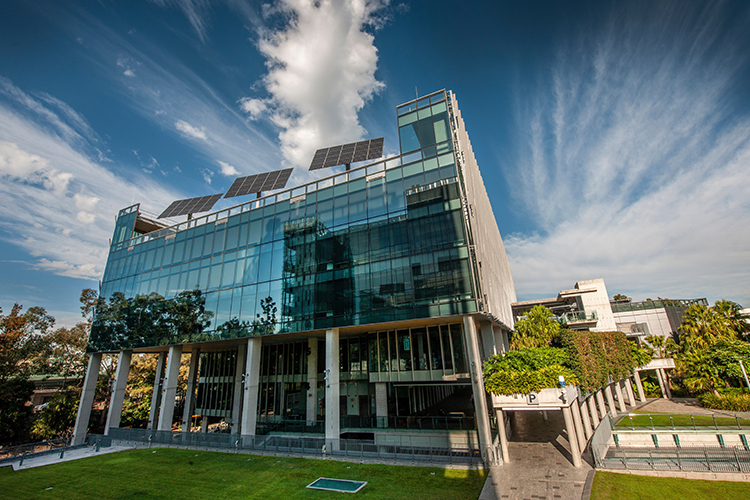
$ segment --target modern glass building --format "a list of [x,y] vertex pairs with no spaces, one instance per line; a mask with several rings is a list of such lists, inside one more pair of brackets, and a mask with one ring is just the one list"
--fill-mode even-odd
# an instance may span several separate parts
[[[200,415],[203,432],[212,423],[224,421],[234,434],[303,433],[335,440],[350,435],[374,441],[413,431],[416,422],[449,440],[452,431],[472,432],[482,455],[492,454],[492,431],[482,379],[482,359],[506,349],[515,293],[508,260],[454,94],[442,90],[397,107],[400,154],[167,227],[143,215],[138,204],[119,211],[90,340],[91,359],[76,427],[76,439],[83,440],[91,407],[91,376],[94,384],[102,353],[121,353],[107,427],[118,428],[131,353],[155,353],[159,358],[149,429],[191,431],[192,415]],[[182,415],[174,415],[180,356],[190,354],[190,371]]]

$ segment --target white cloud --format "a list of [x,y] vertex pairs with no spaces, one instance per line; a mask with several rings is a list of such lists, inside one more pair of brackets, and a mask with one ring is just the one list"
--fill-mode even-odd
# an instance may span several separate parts
[[259,119],[262,115],[267,109],[267,105],[265,101],[261,99],[247,98],[243,98],[239,100],[240,108],[245,112],[250,115],[251,119],[255,120]]
[[270,96],[266,99],[242,98],[239,105],[255,120],[264,112],[268,112],[273,123],[283,129],[279,136],[283,157],[292,164],[300,166],[309,163],[312,153],[323,145],[359,140],[366,132],[359,122],[357,114],[363,107],[385,85],[375,78],[378,58],[373,36],[365,28],[381,23],[378,13],[387,5],[388,1],[326,0],[311,2],[300,0],[281,0],[272,7],[266,9],[269,16],[278,16],[286,21],[282,29],[262,32],[258,47],[267,60],[268,73],[263,80],[263,85]]
[[237,176],[241,173],[233,166],[221,160],[217,160],[217,162],[220,166],[220,173],[225,176]]
[[198,128],[191,125],[185,121],[179,120],[174,123],[176,129],[183,133],[185,136],[206,141],[208,140],[205,132],[205,128],[203,127]]
[[611,293],[623,292],[639,296],[732,298],[743,302],[750,300],[750,218],[750,116],[733,114],[733,84],[747,68],[747,56],[739,50],[742,32],[720,27],[724,13],[717,7],[706,16],[677,4],[667,7],[661,4],[639,12],[614,12],[610,22],[590,39],[578,40],[560,54],[549,78],[538,88],[529,89],[529,97],[520,99],[516,154],[506,166],[506,174],[516,199],[539,225],[537,234],[514,234],[505,238],[519,298],[529,298],[552,294],[582,279],[604,277]]
[[203,178],[206,183],[206,184],[211,185],[213,176],[215,175],[214,171],[213,171],[209,169],[205,168],[200,170]]
[[123,74],[126,76],[131,77],[135,77],[135,74],[133,70],[129,69],[128,69],[123,72]]
[[[48,100],[33,97],[5,79],[0,89],[0,169],[0,225],[4,230],[5,240],[25,250],[32,258],[34,267],[60,275],[84,279],[101,279],[108,251],[107,240],[113,234],[113,215],[121,208],[130,205],[133,198],[148,200],[147,210],[156,211],[180,196],[168,190],[144,181],[140,176],[131,174],[126,181],[82,151],[91,149],[80,143],[86,132],[70,126],[76,122],[63,114],[57,114]],[[119,166],[113,164],[112,169],[122,170]]]

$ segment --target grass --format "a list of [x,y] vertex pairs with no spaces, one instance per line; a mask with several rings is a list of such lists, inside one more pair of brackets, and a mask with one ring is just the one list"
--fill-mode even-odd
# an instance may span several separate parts
[[276,457],[159,448],[155,450],[131,450],[14,472],[10,467],[0,468],[0,490],[3,499],[80,499],[87,498],[110,499],[245,499],[342,499],[342,493],[306,489],[305,487],[319,477],[360,480],[369,482],[356,496],[372,499],[477,499],[486,478],[484,470],[463,470],[405,466],[371,465],[325,460]]
[[[653,421],[653,427],[660,427],[688,427],[692,428],[693,424],[690,415],[671,414],[672,421],[669,414],[650,414]],[[652,424],[648,414],[640,415],[634,414],[632,417],[632,425],[629,416],[624,417],[616,426],[627,428],[632,426],[651,428]],[[710,416],[694,416],[695,424],[698,427],[707,427],[714,428],[714,419]],[[737,428],[737,420],[732,417],[716,417],[716,424],[720,427],[730,427]],[[750,419],[744,419],[739,419],[740,425],[744,428],[750,427]]]
[[590,500],[616,500],[625,499],[654,500],[690,500],[723,499],[741,500],[750,499],[750,487],[744,482],[696,480],[688,479],[644,476],[602,472],[596,472],[593,482]]

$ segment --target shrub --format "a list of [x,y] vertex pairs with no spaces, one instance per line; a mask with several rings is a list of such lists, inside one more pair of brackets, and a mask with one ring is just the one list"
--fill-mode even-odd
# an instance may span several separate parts
[[742,412],[750,411],[750,394],[725,394],[717,396],[714,394],[709,392],[698,396],[699,401],[707,408],[719,410]]
[[484,367],[485,389],[489,392],[502,395],[521,394],[538,391],[545,388],[557,387],[560,374],[565,378],[566,382],[572,385],[577,384],[577,378],[574,372],[565,366],[568,362],[568,356],[565,350],[557,348],[545,347],[536,347],[509,351],[504,356],[496,355],[486,361]]

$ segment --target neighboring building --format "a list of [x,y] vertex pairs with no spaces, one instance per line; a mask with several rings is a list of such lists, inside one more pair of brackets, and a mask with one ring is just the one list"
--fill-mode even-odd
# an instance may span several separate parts
[[622,331],[630,338],[639,339],[649,335],[668,336],[677,336],[685,310],[692,305],[698,304],[708,306],[707,298],[698,298],[696,299],[662,299],[633,302],[629,299],[617,301],[613,300],[611,306],[618,331]]
[[512,306],[514,322],[524,316],[536,305],[542,305],[552,311],[557,320],[571,329],[598,331],[621,331],[632,339],[639,339],[649,335],[672,336],[677,334],[685,310],[691,305],[698,304],[709,306],[706,298],[688,299],[663,299],[632,302],[630,298],[615,300],[609,300],[603,278],[576,282],[574,289],[560,291],[557,297],[553,298],[515,302]]
[[551,310],[556,319],[568,328],[576,330],[605,331],[615,331],[615,323],[605,284],[603,279],[595,279],[591,280],[578,281],[573,289],[560,291],[556,298],[551,298],[516,302],[512,304],[513,317],[516,321],[527,314],[534,306],[541,305]]
[[103,352],[121,353],[107,428],[118,427],[131,353],[158,353],[157,379],[165,376],[160,393],[155,391],[149,428],[171,431],[180,354],[191,351],[191,373],[185,403],[183,430],[188,430],[192,414],[202,415],[204,425],[222,420],[232,424],[232,432],[248,437],[282,428],[287,435],[302,432],[334,440],[353,435],[379,442],[395,435],[425,435],[409,417],[429,417],[445,430],[429,431],[450,444],[457,419],[462,431],[469,427],[484,457],[493,454],[487,395],[482,382],[482,360],[505,349],[513,322],[510,304],[516,300],[513,280],[499,230],[453,93],[443,90],[397,107],[401,155],[372,163],[168,227],[142,216],[139,204],[123,209],[118,216],[99,296],[129,298],[156,292],[170,301],[184,291],[199,289],[212,318],[202,333],[178,335],[173,329],[125,331],[94,323],[90,341],[93,350],[76,427],[76,442],[83,440],[90,410],[91,385]]

